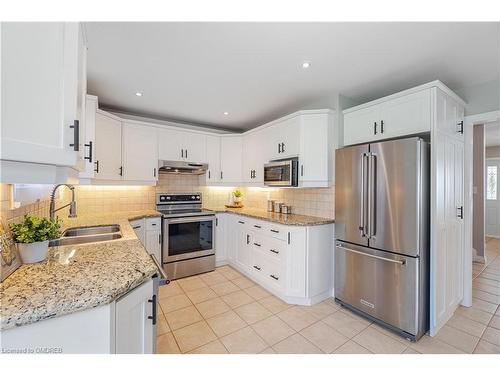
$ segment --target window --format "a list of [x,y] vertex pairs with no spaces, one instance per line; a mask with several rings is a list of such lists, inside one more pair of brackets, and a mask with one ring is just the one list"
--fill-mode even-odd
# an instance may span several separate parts
[[486,179],[487,187],[487,200],[497,200],[497,179],[498,167],[496,166],[488,166],[487,169],[487,175]]

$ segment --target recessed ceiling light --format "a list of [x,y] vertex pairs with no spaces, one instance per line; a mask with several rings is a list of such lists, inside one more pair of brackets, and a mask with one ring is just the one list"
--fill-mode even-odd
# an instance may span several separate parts
[[311,65],[311,63],[306,61],[307,62],[303,62],[302,64],[302,68],[306,69],[310,67]]
[[136,92],[135,95],[139,97],[142,97],[144,95],[140,92]]
[[226,116],[230,114],[228,112],[224,112],[222,113]]

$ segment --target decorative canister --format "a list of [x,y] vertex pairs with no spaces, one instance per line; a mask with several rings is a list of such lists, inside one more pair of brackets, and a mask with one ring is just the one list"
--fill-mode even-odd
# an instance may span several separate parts
[[275,201],[273,200],[268,200],[267,203],[267,210],[268,212],[272,212],[274,211]]
[[283,205],[283,203],[281,202],[275,202],[274,207],[274,212],[277,213],[281,213],[281,209]]

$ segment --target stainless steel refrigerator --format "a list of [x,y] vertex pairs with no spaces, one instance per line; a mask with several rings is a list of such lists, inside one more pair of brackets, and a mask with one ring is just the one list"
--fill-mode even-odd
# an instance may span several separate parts
[[428,268],[429,248],[429,144],[421,138],[408,138],[346,147],[336,151],[336,189],[335,204],[336,208],[335,231],[336,240],[334,262],[334,283],[335,297],[341,304],[386,326],[413,340],[417,340],[428,330],[429,292],[429,272]]

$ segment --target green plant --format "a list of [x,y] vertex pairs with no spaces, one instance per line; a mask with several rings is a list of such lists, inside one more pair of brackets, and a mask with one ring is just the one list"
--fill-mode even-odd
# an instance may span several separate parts
[[242,197],[242,193],[241,193],[240,189],[235,189],[232,193],[234,197],[238,198]]
[[18,243],[28,243],[39,242],[54,239],[60,237],[60,224],[59,219],[50,219],[33,216],[25,215],[23,222],[16,224],[10,224],[9,226],[12,232],[14,241]]

